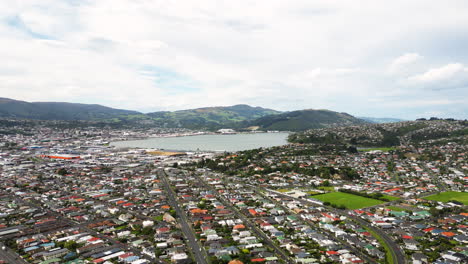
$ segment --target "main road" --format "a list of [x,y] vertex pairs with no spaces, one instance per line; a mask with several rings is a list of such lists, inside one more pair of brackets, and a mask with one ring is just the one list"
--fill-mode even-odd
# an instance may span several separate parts
[[192,250],[196,263],[208,264],[208,257],[204,249],[198,243],[194,234],[193,229],[189,226],[186,214],[180,207],[176,199],[175,200],[176,195],[174,191],[171,187],[168,179],[165,172],[160,169],[158,173],[162,182],[163,183],[168,195],[170,205],[174,208],[178,217],[180,220],[181,228],[186,237],[188,241],[189,247]]
[[223,196],[218,193],[215,188],[210,185],[203,179],[199,176],[195,174],[191,174],[195,177],[209,189],[210,189],[213,193],[220,201],[237,215],[243,222],[247,226],[259,236],[268,245],[276,252],[279,257],[287,263],[294,263],[294,260],[290,257],[274,242],[260,229],[253,223],[230,202]]
[[24,261],[19,255],[11,250],[2,243],[0,241],[0,259],[1,261],[5,261],[5,263],[12,264],[26,264],[29,262]]
[[[112,237],[104,235],[88,227],[89,222],[78,224],[70,220],[59,213],[50,210],[46,210],[49,215],[56,217],[57,220],[67,224],[67,226],[79,228],[87,232],[92,235],[110,243],[111,244],[125,250],[130,251],[139,257],[142,253],[142,252],[134,248],[128,244],[122,243],[118,241]],[[32,207],[38,208],[42,208],[41,204],[37,201],[31,199],[31,200],[26,201],[16,196],[11,196],[18,204],[22,203]],[[151,258],[152,259],[151,263],[164,263],[157,259]],[[20,264],[17,261],[16,263]],[[25,262],[20,262],[23,263]]]

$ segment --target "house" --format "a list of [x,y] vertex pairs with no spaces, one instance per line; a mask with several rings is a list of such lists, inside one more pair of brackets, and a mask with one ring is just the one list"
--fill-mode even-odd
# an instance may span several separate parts
[[43,259],[46,260],[57,258],[64,256],[69,253],[69,250],[64,248],[65,249],[61,249],[57,248],[56,249],[50,250],[50,251],[43,254]]
[[411,239],[406,239],[404,240],[405,246],[405,248],[411,250],[418,250],[419,242],[415,241],[417,240]]
[[468,243],[468,236],[461,234],[462,235],[458,235],[453,238],[455,240],[462,243],[466,243],[464,244]]
[[426,264],[428,263],[428,259],[427,256],[421,253],[414,253],[412,256],[412,263],[415,264]]

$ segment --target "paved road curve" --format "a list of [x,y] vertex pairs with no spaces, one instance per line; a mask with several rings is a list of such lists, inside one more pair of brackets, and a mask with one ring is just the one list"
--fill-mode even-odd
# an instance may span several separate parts
[[[334,209],[336,208],[326,207],[331,211],[342,215],[346,215],[360,224],[361,226],[366,227],[378,234],[384,241],[390,249],[390,255],[391,253],[396,264],[405,264],[406,260],[405,256],[400,247],[383,231],[372,226],[367,222],[358,217],[347,214],[348,211],[344,210]],[[289,197],[301,202],[302,203],[317,206],[317,205],[309,201],[303,199],[297,198],[283,194],[280,194],[275,192],[275,194]]]
[[332,232],[325,230],[318,229],[317,226],[310,221],[306,220],[302,218],[296,213],[282,204],[277,201],[272,199],[260,191],[256,190],[258,189],[253,190],[253,191],[264,198],[273,203],[278,207],[282,209],[292,215],[296,215],[299,216],[300,221],[323,235],[324,235],[328,237],[334,241],[340,243],[344,247],[354,253],[362,259],[366,261],[368,263],[375,263],[377,262],[373,260],[368,256],[355,247],[344,241],[335,236]]
[[352,216],[348,216],[357,222],[362,226],[365,226],[379,235],[389,247],[390,249],[390,254],[392,255],[394,262],[395,260],[397,264],[405,264],[406,260],[405,256],[399,246],[385,233],[381,230],[377,228],[371,226],[365,221],[358,217]]

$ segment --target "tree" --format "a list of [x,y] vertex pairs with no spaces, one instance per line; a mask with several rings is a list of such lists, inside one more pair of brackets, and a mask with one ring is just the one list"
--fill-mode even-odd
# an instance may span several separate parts
[[120,179],[116,179],[118,180],[114,180],[113,183],[116,184],[123,184],[123,181]]
[[61,168],[57,171],[57,175],[58,174],[62,176],[63,176],[69,173],[68,172],[65,168]]
[[358,151],[356,147],[354,146],[349,146],[347,150],[348,150],[349,153],[358,153]]
[[75,241],[71,240],[66,242],[65,241],[64,247],[70,250],[71,251],[75,251],[78,246],[78,245]]
[[436,217],[440,215],[440,211],[434,207],[432,207],[429,209],[429,213],[430,212],[432,216]]
[[324,187],[330,187],[331,185],[329,181],[328,180],[324,180],[326,181],[323,181],[321,185]]

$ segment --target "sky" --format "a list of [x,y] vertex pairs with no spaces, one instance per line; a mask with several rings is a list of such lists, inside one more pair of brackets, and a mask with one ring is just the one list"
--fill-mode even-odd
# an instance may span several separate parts
[[180,0],[174,1],[144,0],[24,0],[20,1],[0,0],[0,97],[29,101],[60,101],[82,103],[97,103],[112,107],[146,112],[244,104],[285,111],[303,109],[326,109],[363,116],[411,119],[434,116],[468,119],[468,1],[394,0],[390,1],[370,0],[280,0],[225,1],[221,0]]

